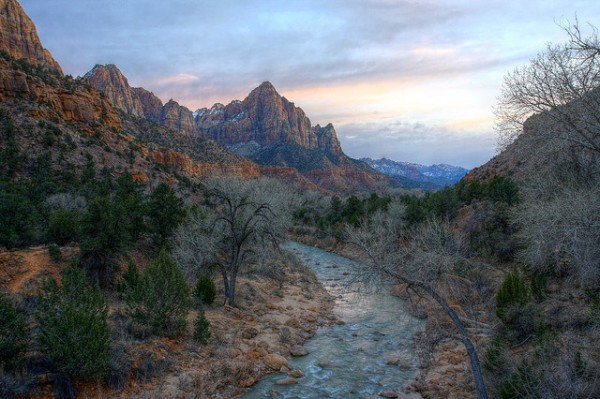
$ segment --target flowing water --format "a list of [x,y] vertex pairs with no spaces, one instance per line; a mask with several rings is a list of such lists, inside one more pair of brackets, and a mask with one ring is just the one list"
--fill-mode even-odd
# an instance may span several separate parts
[[[359,290],[356,285],[351,284],[359,264],[341,256],[294,242],[289,242],[283,247],[294,252],[300,259],[314,270],[319,280],[335,299],[334,313],[344,324],[320,329],[314,337],[304,344],[310,355],[290,359],[290,368],[299,369],[305,374],[296,385],[280,386],[274,383],[287,376],[278,373],[264,379],[243,396],[244,399],[271,398],[376,398],[384,390],[393,390],[401,392],[402,388],[415,374],[417,363],[412,344],[412,337],[422,326],[422,322],[409,315],[403,308],[402,300],[389,295],[389,289],[371,290]],[[399,359],[399,365],[385,364],[392,359]]]

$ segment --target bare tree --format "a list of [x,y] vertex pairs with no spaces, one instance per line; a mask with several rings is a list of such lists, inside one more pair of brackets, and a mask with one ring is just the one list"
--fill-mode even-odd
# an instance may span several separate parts
[[198,213],[176,232],[174,248],[174,256],[190,278],[212,264],[216,265],[222,276],[227,304],[235,306],[236,283],[239,271],[249,263],[260,259],[263,254],[271,248],[276,248],[284,230],[289,224],[290,209],[286,206],[287,201],[286,188],[278,182],[266,179],[252,180],[244,180],[231,178],[209,180],[206,184],[206,194],[209,206],[202,206]]
[[505,77],[501,95],[495,111],[498,120],[497,127],[500,137],[499,144],[502,149],[528,128],[525,123],[533,114],[543,114],[546,124],[540,118],[528,120],[532,126],[534,122],[545,124],[537,131],[542,131],[543,140],[557,143],[557,147],[581,149],[597,157],[600,153],[600,42],[595,28],[591,26],[591,33],[585,37],[576,20],[573,24],[567,23],[563,27],[569,38],[565,44],[548,44],[547,49],[531,60],[529,64],[516,69]]
[[561,177],[546,175],[531,179],[521,190],[523,201],[513,214],[514,220],[521,226],[520,235],[527,244],[521,254],[523,260],[535,270],[544,273],[568,275],[580,282],[593,287],[600,288],[600,186],[579,181],[573,177]]
[[459,266],[464,265],[468,260],[463,256],[464,244],[460,236],[450,230],[448,224],[435,220],[426,221],[409,234],[405,230],[400,218],[380,213],[369,223],[365,223],[358,229],[348,228],[349,241],[358,246],[366,256],[365,263],[368,267],[367,277],[378,276],[390,282],[406,284],[408,288],[421,295],[427,295],[437,302],[453,322],[459,334],[458,338],[464,344],[470,359],[472,372],[479,398],[488,398],[487,393],[476,349],[470,337],[465,323],[440,292],[438,287],[442,281],[453,274]]

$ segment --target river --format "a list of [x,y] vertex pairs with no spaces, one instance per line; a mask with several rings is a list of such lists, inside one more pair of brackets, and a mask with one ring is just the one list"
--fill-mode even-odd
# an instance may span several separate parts
[[[282,374],[276,374],[265,378],[244,395],[243,399],[274,398],[288,399],[297,398],[376,398],[383,391],[390,390],[402,393],[402,387],[414,377],[418,364],[412,344],[414,334],[422,328],[423,322],[411,316],[404,310],[402,300],[389,294],[389,289],[371,290],[360,289],[352,281],[360,264],[327,251],[293,242],[287,242],[284,248],[293,252],[314,270],[319,280],[335,299],[334,314],[345,323],[320,329],[314,337],[304,344],[310,355],[290,359],[290,367],[301,370],[306,376],[299,378],[296,385],[279,386],[274,383],[286,376]],[[386,364],[392,360],[398,364]]]

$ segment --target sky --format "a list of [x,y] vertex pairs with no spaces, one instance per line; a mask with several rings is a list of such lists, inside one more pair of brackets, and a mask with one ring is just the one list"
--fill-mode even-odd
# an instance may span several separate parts
[[22,6],[35,23],[42,42],[69,75],[82,76],[96,64],[116,64],[134,87],[145,87],[166,102],[171,98],[192,110],[243,98],[263,81],[270,81],[282,95],[303,109],[313,124],[334,124],[343,149],[351,157],[382,158],[426,164],[445,163],[471,168],[484,163],[496,153],[493,110],[505,75],[543,51],[548,42],[561,43],[567,38],[560,25],[577,17],[581,25],[600,23],[600,8],[596,0],[366,0],[160,0],[19,0]]

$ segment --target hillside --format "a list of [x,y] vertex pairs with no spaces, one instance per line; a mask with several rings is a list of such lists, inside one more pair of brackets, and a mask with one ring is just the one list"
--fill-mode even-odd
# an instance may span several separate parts
[[173,129],[178,132],[178,139],[192,141],[201,138],[212,140],[240,155],[264,167],[263,172],[270,176],[299,183],[304,187],[317,187],[323,190],[350,192],[356,189],[373,189],[377,184],[388,181],[386,177],[369,167],[346,156],[341,147],[333,125],[322,126],[312,126],[310,120],[303,111],[277,92],[271,83],[264,82],[251,92],[243,101],[236,100],[226,105],[218,104],[194,112],[172,100],[165,104],[147,89],[130,87],[127,79],[115,65],[97,65],[84,76],[84,80],[104,94],[115,107],[127,115],[145,119]]

